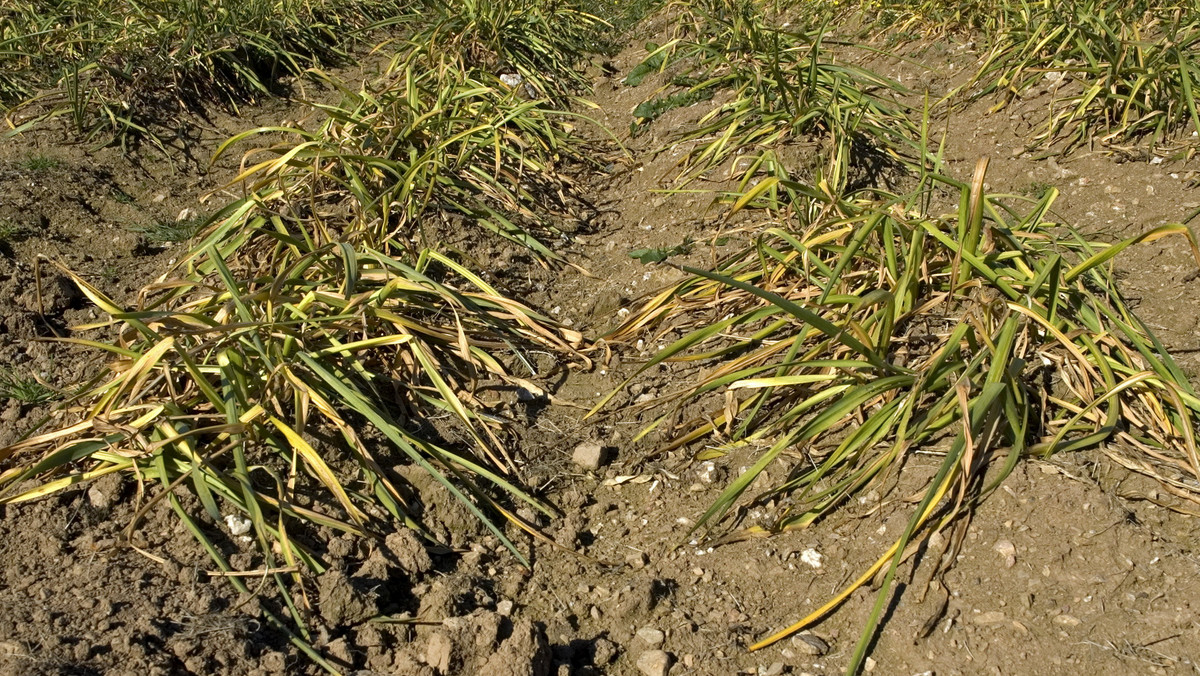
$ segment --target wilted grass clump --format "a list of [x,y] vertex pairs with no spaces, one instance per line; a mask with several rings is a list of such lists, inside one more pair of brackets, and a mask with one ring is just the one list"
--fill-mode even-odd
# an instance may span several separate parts
[[[585,361],[574,349],[581,337],[503,295],[442,254],[424,250],[410,262],[346,243],[315,244],[300,231],[288,232],[269,224],[247,229],[220,250],[210,241],[193,262],[195,274],[162,287],[163,296],[141,308],[124,309],[79,278],[75,281],[121,332],[113,344],[67,339],[112,354],[109,374],[59,414],[57,427],[0,450],[0,502],[14,503],[37,498],[113,472],[133,473],[153,498],[139,513],[166,499],[220,568],[229,571],[229,562],[209,533],[231,518],[251,521],[261,568],[271,573],[299,632],[292,640],[315,656],[304,638],[300,574],[325,570],[321,552],[307,548],[316,526],[362,535],[386,532],[392,521],[424,528],[408,503],[396,464],[413,464],[428,472],[521,558],[495,519],[519,501],[549,514],[549,508],[516,487],[513,462],[498,431],[505,420],[491,413],[476,391],[481,385],[534,387],[507,368],[508,354],[519,365],[523,351],[534,348]],[[204,514],[190,513],[174,492],[180,486],[192,490]],[[430,421],[445,417],[439,434]]]
[[141,225],[130,227],[130,231],[137,233],[146,241],[153,244],[166,244],[189,241],[208,224],[210,220],[206,215],[193,215],[175,220],[165,219],[156,220],[148,225]]
[[[134,520],[156,503],[167,500],[223,571],[230,565],[213,530],[230,519],[250,521],[258,553],[254,564],[274,579],[291,624],[267,613],[302,649],[320,660],[306,640],[302,573],[323,571],[322,552],[311,547],[317,527],[376,536],[399,523],[422,529],[397,466],[416,465],[448,491],[522,560],[501,521],[530,528],[512,513],[521,502],[549,514],[550,508],[520,488],[498,401],[487,389],[539,390],[531,350],[552,354],[560,366],[586,365],[581,335],[514,301],[437,246],[441,228],[481,225],[551,260],[558,255],[537,235],[554,236],[553,221],[570,207],[570,184],[557,165],[583,157],[571,123],[580,117],[562,109],[577,53],[543,55],[541,49],[597,29],[598,21],[555,2],[520,2],[476,7],[482,13],[508,7],[496,42],[447,4],[425,42],[404,40],[383,77],[355,91],[328,77],[345,95],[341,104],[314,106],[325,118],[316,129],[261,128],[238,135],[218,149],[219,156],[247,138],[282,132],[289,141],[250,153],[240,177],[248,196],[215,212],[193,251],[162,281],[144,290],[135,308],[121,307],[76,275],[75,282],[110,320],[75,330],[105,328],[119,332],[117,341],[67,340],[112,354],[110,368],[59,412],[49,429],[0,451],[0,503],[34,499],[116,471],[135,475],[151,498]],[[531,68],[532,90],[505,80],[510,68]],[[175,489],[190,489],[201,507],[188,510]]]
[[890,0],[863,0],[859,2],[846,2],[839,0],[817,0],[800,4],[806,13],[821,12],[832,13],[833,21],[859,27],[865,35],[905,36],[911,40],[926,36],[934,36],[953,32],[980,31],[986,34],[994,28],[998,3],[985,0],[916,0],[909,2]]
[[[535,388],[504,366],[509,358],[533,375],[523,351],[534,346],[574,361],[582,337],[501,294],[450,256],[419,244],[422,222],[453,212],[480,222],[550,258],[556,255],[508,219],[543,219],[566,187],[552,165],[572,148],[565,113],[504,86],[498,75],[450,57],[432,71],[417,64],[466,42],[407,44],[379,85],[350,92],[343,104],[317,107],[329,117],[315,132],[294,128],[255,129],[228,140],[218,154],[250,135],[272,131],[297,134],[301,141],[268,149],[278,156],[247,168],[235,181],[255,180],[248,197],[221,210],[193,252],[176,266],[177,278],[146,288],[139,308],[122,308],[79,277],[75,282],[121,331],[116,343],[70,340],[114,354],[110,377],[75,399],[81,406],[60,413],[65,426],[0,451],[2,499],[11,502],[35,497],[101,474],[133,468],[167,483],[190,482],[213,519],[219,497],[254,519],[265,557],[272,557],[268,541],[279,543],[286,559],[320,567],[313,555],[288,543],[284,523],[289,517],[357,533],[369,530],[368,502],[407,520],[402,499],[358,431],[365,423],[436,476],[482,518],[479,504],[497,505],[469,476],[476,476],[534,503],[503,476],[515,466],[495,431],[500,421],[474,393],[483,381]],[[342,511],[340,518],[301,511],[285,497],[301,474],[316,482]],[[465,449],[455,453],[440,447],[428,420],[443,416],[458,422]],[[260,467],[270,480],[249,479],[245,456],[278,454]],[[354,486],[347,486],[330,467],[335,457],[355,468]],[[566,29],[558,24],[546,24],[542,36]],[[50,480],[30,489],[27,479]]]
[[1200,45],[1200,8],[1194,2],[1095,0],[1040,0],[1017,2],[981,2],[977,0],[923,0],[911,3],[874,0],[847,3],[821,0],[789,4],[782,14],[849,28],[850,34],[884,38],[886,45],[921,40],[951,32],[963,34],[984,46],[985,58],[972,80],[953,93],[958,103],[989,97],[998,97],[993,113],[1027,96],[1051,92],[1052,101],[1047,115],[1034,120],[1035,131],[1029,142],[1031,148],[1056,146],[1065,151],[1095,141],[1105,145],[1135,144],[1195,146],[1195,139],[1187,132],[1200,130],[1195,91],[1200,72],[1195,56]]
[[634,111],[643,125],[669,108],[712,98],[715,92],[725,92],[729,99],[703,116],[695,125],[673,137],[666,148],[688,148],[680,164],[682,176],[689,180],[722,168],[739,180],[743,191],[753,178],[764,174],[785,179],[795,177],[798,168],[783,160],[778,150],[791,141],[815,138],[829,142],[812,182],[826,182],[838,192],[847,185],[856,162],[867,159],[870,148],[887,157],[911,150],[912,126],[903,107],[889,96],[901,86],[865,69],[833,60],[829,54],[827,27],[816,18],[785,27],[767,19],[762,3],[746,0],[711,0],[695,3],[679,3],[681,36],[652,50],[647,59],[625,81],[636,86],[647,73],[670,69],[675,75],[668,87]]
[[[713,271],[685,268],[690,277],[647,303],[608,338],[618,341],[653,332],[655,342],[682,335],[651,358],[645,368],[668,361],[694,362],[706,369],[678,399],[677,407],[702,411],[675,428],[665,427],[675,411],[658,420],[668,450],[710,438],[704,458],[718,457],[740,446],[758,451],[757,462],[734,480],[698,523],[707,526],[733,508],[756,477],[782,455],[797,459],[786,481],[753,498],[759,505],[775,498],[781,507],[771,522],[753,529],[775,532],[808,526],[870,488],[886,495],[903,480],[906,492],[918,481],[926,488],[901,537],[850,587],[800,623],[756,645],[762,647],[818,619],[886,567],[888,581],[915,546],[966,513],[1001,482],[1021,458],[1106,445],[1104,450],[1127,466],[1160,479],[1170,492],[1200,502],[1200,462],[1193,432],[1200,399],[1167,352],[1122,301],[1109,261],[1130,245],[1176,233],[1187,236],[1200,263],[1194,240],[1183,225],[1168,225],[1114,245],[1086,241],[1075,232],[1045,220],[1057,193],[1050,189],[1028,215],[1018,216],[1000,197],[983,194],[984,161],[970,186],[934,177],[909,196],[862,196],[854,202],[830,200],[811,188],[791,187],[815,202],[814,218],[764,231],[752,247],[723,261]],[[943,218],[929,215],[926,204],[933,179],[961,191],[960,212]],[[942,455],[934,477],[908,462],[918,448]],[[847,673],[855,673],[874,630],[869,627]],[[885,583],[871,622],[877,621],[888,589]]]
[[1036,86],[1049,82],[1055,91],[1052,109],[1043,128],[1032,142],[1046,144],[1061,141],[1072,147],[1095,139],[1105,144],[1147,141],[1153,146],[1174,140],[1190,121],[1194,130],[1200,130],[1195,91],[1200,79],[1200,64],[1195,57],[1200,46],[1200,6],[1149,0],[1123,2],[1112,0],[1043,1],[1001,5],[996,10],[1001,27],[992,40],[990,50],[975,79],[979,95],[1000,95],[998,109],[1012,102]]
[[596,43],[605,24],[601,19],[580,9],[578,2],[547,2],[543,0],[433,0],[430,4],[436,9],[438,19],[413,36],[413,44],[425,47],[426,67],[467,72],[480,70],[496,76],[506,75],[515,88],[528,94],[531,98],[548,97],[557,100],[590,87],[590,83],[576,66]]
[[180,112],[218,102],[233,106],[278,92],[278,78],[298,75],[311,67],[343,62],[348,56],[348,48],[371,23],[404,15],[412,3],[408,0],[316,0],[302,3],[285,0],[13,0],[0,7],[0,105],[19,108],[9,113],[11,123],[19,112],[21,129],[50,118],[66,117],[75,133],[87,137],[109,135],[119,139],[171,129]]
[[[506,81],[508,67],[469,67],[462,51],[475,43],[435,33],[440,42],[408,43],[379,81],[354,92],[344,87],[342,103],[315,107],[327,118],[314,132],[296,128],[262,128],[239,134],[220,148],[218,155],[245,138],[278,131],[298,138],[250,153],[250,158],[264,152],[276,157],[250,165],[237,180],[250,180],[262,209],[243,213],[248,219],[268,214],[299,223],[315,237],[325,241],[355,241],[386,252],[419,249],[426,236],[437,239],[436,227],[450,227],[449,214],[529,248],[546,260],[558,258],[549,241],[560,236],[554,220],[576,217],[569,181],[562,169],[568,162],[584,162],[583,141],[573,130],[585,117],[565,110],[551,98],[531,97],[523,82]],[[594,23],[584,15],[566,14],[565,24],[542,24],[539,34],[547,40],[559,29],[568,35]],[[575,66],[564,60],[551,71],[539,71],[548,88],[569,80]],[[470,58],[491,63],[512,57],[504,50],[486,58],[477,54]]]

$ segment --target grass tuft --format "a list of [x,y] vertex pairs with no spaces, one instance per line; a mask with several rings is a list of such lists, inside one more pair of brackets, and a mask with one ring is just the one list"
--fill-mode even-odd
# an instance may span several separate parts
[[149,225],[133,226],[128,229],[138,234],[149,243],[164,244],[184,242],[191,240],[212,220],[209,216],[197,215],[175,220],[157,220]]
[[28,229],[16,223],[6,219],[0,219],[0,243],[11,243],[22,239],[29,234]]
[[57,169],[63,165],[61,159],[46,155],[33,155],[19,162],[19,166],[27,171],[38,173],[45,173]]
[[60,398],[59,392],[47,386],[34,377],[26,375],[21,375],[10,369],[0,368],[0,399],[10,399],[26,404],[35,404],[46,403]]

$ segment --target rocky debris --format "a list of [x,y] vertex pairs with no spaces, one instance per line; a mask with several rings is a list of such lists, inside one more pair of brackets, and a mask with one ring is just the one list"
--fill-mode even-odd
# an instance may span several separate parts
[[1081,620],[1072,615],[1063,613],[1054,617],[1054,622],[1058,624],[1070,627],[1074,627],[1081,624]]
[[802,654],[812,656],[823,656],[829,653],[830,649],[830,645],[823,639],[811,633],[804,632],[793,636],[790,643]]
[[1003,623],[1007,621],[1007,617],[1003,612],[997,611],[989,611],[971,617],[974,624],[986,626],[987,625]]
[[661,630],[651,627],[644,627],[637,630],[636,636],[649,647],[656,648],[662,645],[665,638],[664,634]]
[[637,570],[646,566],[648,562],[648,556],[643,552],[632,552],[625,557],[625,561],[632,569]]
[[820,568],[823,564],[823,555],[815,549],[809,548],[800,553],[800,560],[811,567],[816,568]]
[[665,676],[669,673],[673,660],[671,654],[661,650],[651,650],[642,653],[637,660],[636,665],[639,671],[645,676]]
[[1010,541],[1005,539],[999,541],[994,545],[993,549],[1003,557],[1006,569],[1014,566],[1016,562],[1016,549],[1014,544]]
[[604,446],[597,442],[586,442],[576,446],[572,455],[572,460],[577,466],[590,471],[594,471],[605,465],[608,459],[608,455]]

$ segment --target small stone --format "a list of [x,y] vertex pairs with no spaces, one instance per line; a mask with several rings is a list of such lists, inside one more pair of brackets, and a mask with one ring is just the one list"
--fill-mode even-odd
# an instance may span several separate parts
[[656,648],[662,645],[665,639],[664,633],[659,629],[651,627],[644,627],[637,630],[636,636],[649,647]]
[[648,562],[648,556],[643,552],[633,552],[626,556],[625,560],[628,565],[635,570],[643,568]]
[[767,667],[759,667],[758,672],[759,676],[780,676],[784,670],[784,664],[781,662],[776,662]]
[[672,662],[672,656],[667,652],[660,650],[651,650],[641,654],[637,660],[636,665],[639,671],[646,676],[666,676],[670,669]]
[[822,656],[826,654],[830,651],[830,646],[825,640],[813,634],[805,632],[794,636],[791,640],[792,645],[802,654],[813,656]]
[[809,548],[801,552],[800,558],[802,562],[814,568],[820,568],[822,565],[823,555],[816,551],[815,549]]
[[511,615],[514,608],[514,601],[507,599],[505,599],[498,602],[496,607],[496,611],[499,615],[507,617]]
[[985,625],[1004,623],[1007,619],[1003,612],[996,611],[991,611],[976,615],[972,618],[974,623],[978,625]]
[[91,506],[98,510],[105,511],[111,506],[110,497],[94,485],[87,490],[87,498]]
[[1016,551],[1015,546],[1010,540],[1000,540],[994,545],[993,549],[1004,558],[1006,568],[1010,568],[1014,566],[1016,562]]
[[224,519],[231,535],[238,536],[246,534],[252,528],[252,523],[250,519],[242,517],[236,514],[226,514]]
[[1060,614],[1054,618],[1054,621],[1059,624],[1072,627],[1077,626],[1081,624],[1081,620],[1070,614]]
[[871,672],[875,669],[877,665],[877,661],[870,657],[867,657],[864,662],[864,671]]
[[607,463],[607,455],[604,448],[601,444],[594,442],[586,442],[577,446],[574,450],[572,457],[573,462],[580,467],[587,470],[596,470]]

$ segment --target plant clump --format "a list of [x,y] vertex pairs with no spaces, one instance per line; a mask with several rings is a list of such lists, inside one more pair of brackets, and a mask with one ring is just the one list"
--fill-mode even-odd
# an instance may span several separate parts
[[664,45],[650,44],[650,54],[626,77],[626,85],[637,86],[652,72],[672,72],[669,83],[635,110],[634,132],[638,132],[668,110],[713,98],[720,91],[727,100],[706,113],[695,123],[673,134],[660,150],[683,151],[679,167],[679,181],[735,179],[738,193],[747,189],[756,177],[765,175],[783,179],[800,178],[799,169],[779,151],[795,143],[814,142],[827,146],[805,178],[838,193],[849,185],[872,181],[881,170],[915,154],[915,129],[904,106],[895,99],[904,87],[867,69],[832,58],[830,46],[843,43],[830,36],[824,13],[805,10],[783,27],[772,20],[763,4],[747,0],[711,0],[678,4],[677,37]]
[[[435,224],[476,224],[550,261],[559,258],[552,248],[519,225],[527,223],[544,233],[570,202],[570,183],[554,166],[583,158],[571,122],[581,117],[557,105],[579,86],[575,51],[544,54],[601,27],[599,20],[559,2],[529,2],[481,5],[469,22],[456,6],[438,4],[426,43],[404,40],[380,46],[397,50],[383,77],[355,91],[327,77],[345,93],[342,103],[312,106],[326,118],[314,131],[293,127],[255,129],[228,140],[218,156],[246,138],[282,132],[295,140],[261,149],[271,158],[248,166],[238,179],[248,194],[200,221],[168,224],[142,234],[167,240],[197,235],[192,250],[127,308],[63,268],[106,317],[61,340],[108,353],[109,370],[54,413],[49,426],[0,451],[0,502],[11,504],[38,498],[108,474],[128,473],[154,494],[130,525],[156,504],[167,502],[223,572],[231,568],[221,540],[237,535],[221,524],[245,520],[257,551],[252,564],[272,573],[278,604],[263,615],[317,662],[332,669],[308,641],[305,575],[326,570],[316,529],[376,537],[401,524],[429,536],[399,467],[424,471],[524,562],[505,525],[537,534],[515,511],[522,506],[550,515],[552,508],[520,486],[520,460],[511,452],[501,403],[486,395],[489,388],[517,388],[545,397],[531,350],[553,354],[562,368],[588,366],[582,336],[504,294],[439,245]],[[504,81],[509,67],[528,70],[532,93]],[[80,338],[77,332],[103,328],[116,334],[112,342]],[[179,499],[178,490],[191,490],[197,508]]]
[[[1200,462],[1194,433],[1200,398],[1164,347],[1123,302],[1109,262],[1127,247],[1173,234],[1187,238],[1200,265],[1200,251],[1185,225],[1164,225],[1116,245],[1093,242],[1047,219],[1058,191],[1051,189],[1022,217],[982,189],[987,163],[982,160],[970,185],[930,173],[913,192],[901,196],[872,190],[834,201],[808,186],[788,186],[816,204],[793,211],[801,215],[764,230],[752,246],[708,270],[683,267],[689,277],[649,301],[606,339],[669,342],[642,369],[666,362],[698,363],[703,372],[643,434],[657,428],[668,451],[710,439],[696,458],[710,460],[742,448],[756,452],[756,462],[732,482],[696,525],[712,527],[738,503],[757,477],[776,462],[784,463],[787,479],[748,499],[759,508],[774,500],[775,516],[732,537],[806,527],[869,489],[886,493],[910,475],[926,488],[902,535],[857,581],[799,623],[756,644],[760,648],[814,622],[885,569],[886,582],[848,673],[861,663],[897,567],[919,544],[964,516],[1011,472],[1020,459],[1105,445],[1105,453],[1127,467],[1155,478],[1175,494],[1200,503]],[[960,192],[960,211],[948,216],[931,215],[927,199],[938,184]],[[936,448],[943,460],[933,476],[910,463],[914,450]],[[705,406],[698,416],[671,426],[680,411]],[[734,211],[750,206],[749,194],[734,205]]]
[[410,0],[319,0],[301,3],[279,0],[13,0],[0,7],[0,111],[6,110],[10,122],[20,131],[54,118],[65,118],[72,132],[85,138],[125,142],[134,137],[159,137],[174,130],[182,112],[221,102],[231,107],[281,93],[281,78],[302,76],[308,68],[347,62],[351,45],[365,36],[364,30],[382,20],[409,16]]

